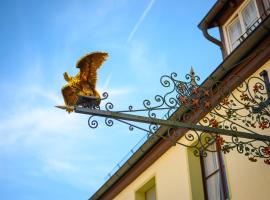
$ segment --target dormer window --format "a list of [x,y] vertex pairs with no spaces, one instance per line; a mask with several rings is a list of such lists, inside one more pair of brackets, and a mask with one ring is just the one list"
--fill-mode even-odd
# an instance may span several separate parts
[[225,30],[224,30],[227,40],[227,50],[228,52],[232,52],[241,42],[244,39],[257,27],[253,25],[258,21],[259,17],[258,10],[256,4],[254,0],[249,0],[240,7],[231,18],[228,23],[225,24]]

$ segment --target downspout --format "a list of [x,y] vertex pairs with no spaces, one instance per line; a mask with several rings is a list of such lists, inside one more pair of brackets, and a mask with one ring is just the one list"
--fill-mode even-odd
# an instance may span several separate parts
[[223,49],[223,45],[221,41],[217,39],[210,35],[209,36],[208,29],[209,25],[221,10],[222,10],[226,3],[232,4],[235,3],[230,0],[217,0],[213,7],[211,9],[200,23],[198,26],[202,31],[205,38],[210,41],[217,45],[218,46],[222,49]]
[[201,29],[205,38],[217,45],[218,45],[222,50],[223,46],[222,42],[210,35],[209,36],[208,29],[205,27],[207,27],[205,23],[204,25]]

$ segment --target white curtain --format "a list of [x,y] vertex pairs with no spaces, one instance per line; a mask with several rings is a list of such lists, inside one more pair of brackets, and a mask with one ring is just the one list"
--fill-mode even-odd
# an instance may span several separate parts
[[[206,177],[218,169],[219,169],[218,158],[217,153],[215,152],[208,152],[206,157],[204,159],[205,173]],[[215,143],[211,145],[207,148],[211,151],[216,151],[216,147]]]
[[231,46],[232,50],[236,48],[240,43],[240,41],[238,40],[242,34],[241,24],[240,23],[239,18],[236,18],[234,22],[228,27],[228,31],[230,39]]
[[243,10],[242,13],[243,21],[246,29],[247,29],[256,21],[258,17],[254,1],[252,0],[251,0]]
[[[207,192],[209,200],[224,200],[223,196],[223,192],[221,180],[221,175],[220,170],[218,172],[206,179]],[[217,169],[221,169],[219,165],[217,152],[210,153],[210,151],[204,159],[205,173],[206,177],[208,176],[217,170]],[[209,146],[209,150],[216,151],[216,146],[215,144],[211,144],[213,145]]]
[[210,177],[207,181],[208,200],[224,200],[222,187],[221,184],[221,180],[220,173],[218,173]]

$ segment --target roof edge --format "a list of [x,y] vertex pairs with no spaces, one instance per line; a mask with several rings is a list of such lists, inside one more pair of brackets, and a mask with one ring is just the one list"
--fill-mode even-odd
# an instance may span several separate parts
[[209,26],[213,21],[216,16],[224,6],[229,0],[218,0],[208,12],[198,25],[198,26],[201,30],[211,28],[215,27],[213,26]]

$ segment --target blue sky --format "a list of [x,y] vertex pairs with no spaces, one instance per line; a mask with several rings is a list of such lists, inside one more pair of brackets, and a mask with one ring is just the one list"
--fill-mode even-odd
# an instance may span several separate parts
[[55,108],[54,105],[63,104],[60,89],[65,83],[62,75],[65,70],[72,75],[76,75],[77,71],[74,65],[81,56],[92,51],[105,51],[109,53],[109,58],[98,72],[98,90],[102,92],[107,91],[110,95],[110,100],[119,108],[125,108],[132,103],[137,108],[142,106],[142,102],[145,98],[150,99],[156,94],[163,92],[159,80],[161,75],[177,72],[182,80],[192,65],[197,74],[204,79],[214,70],[221,61],[221,54],[219,48],[204,38],[197,25],[215,2],[214,0],[194,0],[190,1],[166,0],[51,0],[36,1],[32,0],[12,0],[1,2],[0,13],[1,46],[0,51],[1,63],[0,72],[1,76],[0,83],[1,96],[0,101],[0,200],[65,199],[87,199],[105,182],[104,178],[111,170],[146,133],[138,131],[129,132],[127,127],[117,123],[111,128],[101,125],[97,130],[90,129],[87,124],[87,117],[76,114],[68,114]]

